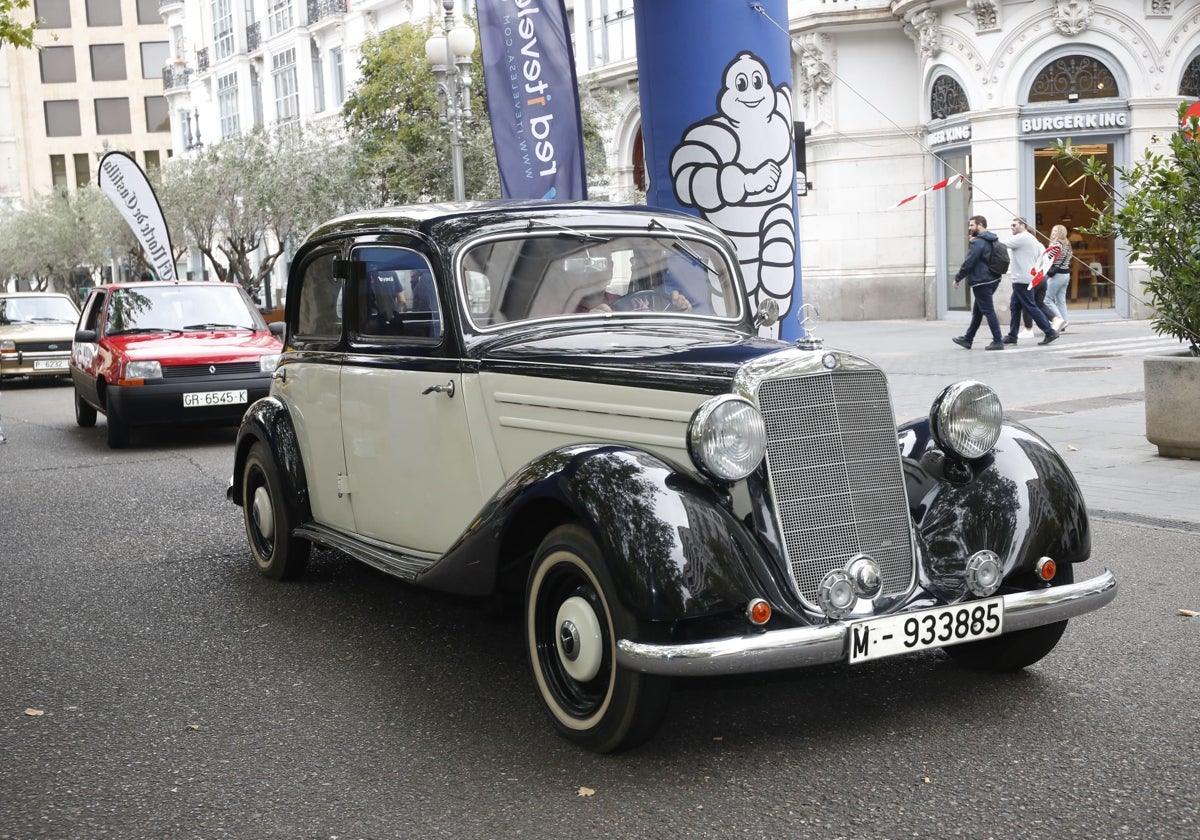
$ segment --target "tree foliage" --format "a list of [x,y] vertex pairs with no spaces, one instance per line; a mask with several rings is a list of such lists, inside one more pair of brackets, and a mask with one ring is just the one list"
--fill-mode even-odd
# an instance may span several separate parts
[[1112,171],[1101,161],[1093,157],[1083,158],[1068,141],[1056,147],[1061,156],[1081,160],[1089,177],[1102,187],[1104,198],[1096,203],[1083,196],[1083,202],[1097,218],[1084,232],[1102,236],[1116,235],[1124,241],[1132,261],[1142,260],[1151,271],[1144,288],[1155,311],[1151,323],[1155,332],[1187,341],[1193,355],[1200,355],[1200,128],[1195,117],[1185,120],[1186,103],[1180,105],[1179,116],[1182,128],[1169,137],[1169,152],[1164,155],[1147,148],[1142,158],[1130,167],[1115,167]]
[[10,44],[15,47],[32,48],[34,44],[33,39],[37,23],[23,24],[16,19],[19,11],[29,8],[31,4],[29,0],[0,0],[0,45]]
[[107,199],[94,185],[74,192],[58,191],[38,197],[29,208],[22,210],[6,209],[0,219],[0,276],[24,278],[31,290],[73,292],[80,269],[94,280],[100,267],[105,264],[106,247],[98,235],[106,205],[116,214]]
[[[447,130],[439,125],[435,77],[425,58],[425,42],[434,32],[430,21],[395,26],[363,42],[361,48],[360,81],[343,106],[343,120],[356,152],[359,175],[369,188],[373,203],[386,205],[445,200],[453,195],[451,152]],[[482,83],[482,65],[477,52],[471,63],[473,118],[463,126],[465,191],[467,198],[496,198],[500,191]]]
[[240,283],[252,294],[258,294],[280,257],[296,246],[298,239],[319,222],[362,205],[364,198],[356,184],[351,157],[335,137],[312,127],[303,131],[298,126],[272,132],[261,128],[208,147],[194,157],[173,159],[166,168],[160,197],[168,210],[174,244],[179,247],[181,239],[200,250],[212,265],[219,281]]

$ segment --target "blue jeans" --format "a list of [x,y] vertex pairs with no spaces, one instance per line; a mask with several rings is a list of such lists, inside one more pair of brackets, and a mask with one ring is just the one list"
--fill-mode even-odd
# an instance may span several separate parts
[[1053,309],[1058,316],[1066,320],[1067,309],[1066,302],[1067,291],[1070,283],[1070,272],[1065,272],[1046,279],[1047,288],[1045,301],[1047,308]]
[[993,299],[998,281],[993,281],[969,286],[973,298],[972,315],[968,329],[963,337],[972,342],[981,325],[982,320],[986,318],[990,330],[996,343],[1002,343],[1002,338],[998,318],[995,311]]
[[1020,328],[1023,312],[1029,316],[1042,332],[1050,334],[1055,331],[1046,316],[1037,303],[1029,285],[1014,283],[1012,287],[1012,295],[1010,303],[1010,310],[1011,318],[1009,332],[1009,337],[1016,339]]

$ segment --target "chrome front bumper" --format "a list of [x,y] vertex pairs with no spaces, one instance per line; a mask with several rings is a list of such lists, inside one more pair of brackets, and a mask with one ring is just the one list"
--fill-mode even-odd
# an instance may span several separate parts
[[[701,642],[671,645],[647,644],[623,639],[618,642],[618,664],[628,670],[667,676],[707,676],[779,670],[846,661],[851,622],[832,622],[824,625],[769,631]],[[1065,620],[1103,607],[1115,598],[1118,587],[1115,576],[1107,569],[1099,576],[1080,582],[1004,596],[1004,632],[1008,633]]]

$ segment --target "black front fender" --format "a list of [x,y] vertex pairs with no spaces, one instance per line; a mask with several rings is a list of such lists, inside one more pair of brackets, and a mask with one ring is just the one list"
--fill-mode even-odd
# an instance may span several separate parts
[[622,605],[640,620],[668,622],[743,609],[752,596],[770,597],[770,581],[763,582],[754,569],[766,569],[761,548],[732,513],[726,500],[711,487],[655,455],[627,447],[604,445],[571,446],[545,454],[515,474],[499,491],[468,530],[442,560],[419,577],[419,584],[462,592],[461,580],[494,586],[498,568],[516,553],[528,557],[551,528],[568,521],[578,522],[592,534],[607,561]]
[[246,457],[255,442],[263,442],[271,452],[276,464],[294,523],[303,523],[311,520],[311,511],[303,462],[293,422],[287,407],[275,396],[266,396],[252,404],[241,421],[236,441],[232,480],[227,495],[236,504],[242,504],[242,484]]
[[990,549],[1000,556],[1008,582],[1032,573],[1037,560],[1046,555],[1060,564],[1084,562],[1091,554],[1089,521],[1083,496],[1068,466],[1050,444],[1027,427],[1006,420],[994,452],[976,461],[961,461],[941,453],[932,437],[927,419],[901,426],[899,432],[910,510],[926,554],[925,570],[935,586],[960,581],[965,558],[979,550]]

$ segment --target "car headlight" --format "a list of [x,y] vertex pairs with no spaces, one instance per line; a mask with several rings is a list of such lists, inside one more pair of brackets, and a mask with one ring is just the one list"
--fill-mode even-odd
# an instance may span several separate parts
[[162,377],[162,370],[160,361],[132,361],[127,363],[125,370],[125,379],[153,379]]
[[990,387],[980,382],[967,380],[949,386],[935,399],[931,408],[930,419],[933,435],[940,446],[963,459],[979,458],[992,450],[1000,436],[1003,414],[1000,399]]
[[765,424],[758,408],[743,398],[728,394],[708,399],[697,409],[690,422],[687,438],[689,453],[697,467],[711,476],[724,481],[737,481],[749,475],[761,462],[765,454],[766,440]]
[[281,358],[281,354],[268,354],[260,357],[259,365],[262,372],[274,372]]

